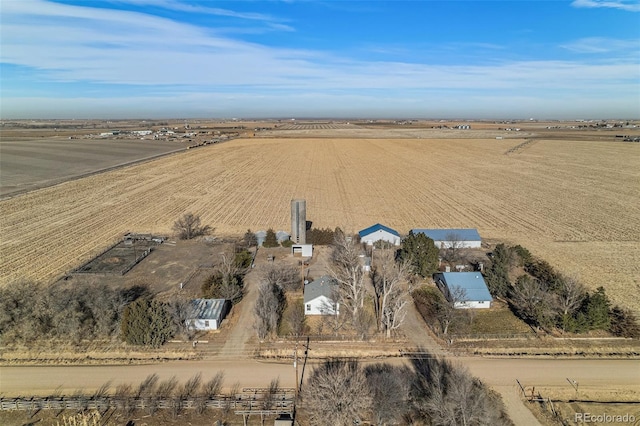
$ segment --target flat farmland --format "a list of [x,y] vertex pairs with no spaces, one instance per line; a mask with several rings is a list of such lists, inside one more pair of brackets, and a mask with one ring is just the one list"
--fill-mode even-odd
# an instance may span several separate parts
[[[290,199],[307,199],[307,218],[316,227],[340,227],[352,233],[379,221],[404,233],[415,227],[477,227],[483,238],[521,244],[567,273],[577,274],[591,289],[603,284],[615,303],[640,311],[640,144],[609,141],[537,139],[524,145],[525,139],[383,138],[253,138],[196,149],[23,194],[0,202],[1,235],[0,284],[22,279],[51,280],[78,265],[127,231],[169,233],[173,222],[187,210],[202,216],[203,222],[216,228],[215,234],[241,235],[248,229],[290,229]],[[507,154],[514,146],[523,146]]]
[[186,148],[183,143],[175,142],[132,139],[128,140],[116,139],[71,139],[65,137],[16,138],[2,136],[0,143],[0,198],[54,184],[100,170]]

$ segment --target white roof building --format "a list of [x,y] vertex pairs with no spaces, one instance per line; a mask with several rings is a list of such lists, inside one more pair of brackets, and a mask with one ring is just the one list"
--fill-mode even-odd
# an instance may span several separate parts
[[433,240],[437,248],[481,248],[481,237],[476,229],[423,229],[417,228],[410,231],[414,234],[422,233]]

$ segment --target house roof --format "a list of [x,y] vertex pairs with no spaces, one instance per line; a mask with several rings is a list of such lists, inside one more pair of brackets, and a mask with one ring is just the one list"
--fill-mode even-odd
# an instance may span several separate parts
[[190,302],[191,314],[190,319],[201,319],[205,320],[210,319],[219,319],[225,305],[226,299],[195,299]]
[[450,292],[454,292],[458,288],[465,290],[465,298],[469,301],[491,301],[493,300],[487,287],[481,272],[444,272],[436,274],[435,278],[436,280],[441,279],[448,288]]
[[410,230],[413,234],[424,233],[428,237],[435,241],[450,241],[454,235],[460,241],[481,241],[481,237],[476,229],[423,229],[418,228]]
[[359,237],[363,237],[377,231],[382,230],[383,230],[394,235],[399,237],[399,233],[395,230],[391,228],[385,226],[381,224],[377,223],[377,224],[359,231]]
[[335,296],[335,291],[337,288],[337,284],[333,278],[327,275],[313,281],[309,283],[304,286],[304,303],[307,303],[321,296],[324,296],[332,300]]

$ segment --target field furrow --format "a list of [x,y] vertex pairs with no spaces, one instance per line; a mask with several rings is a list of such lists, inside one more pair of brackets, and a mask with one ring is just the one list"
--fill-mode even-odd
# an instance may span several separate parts
[[351,233],[380,221],[404,233],[415,227],[477,227],[483,237],[522,244],[568,273],[577,273],[591,288],[602,284],[611,289],[613,301],[640,311],[640,170],[640,147],[635,144],[601,142],[541,140],[507,156],[503,153],[523,140],[467,139],[278,139],[260,138],[241,140],[205,147],[47,188],[0,201],[0,284],[23,279],[48,281],[77,266],[128,231],[170,233],[173,222],[186,211],[196,213],[219,234],[242,236],[246,230],[290,230],[289,202],[293,198],[307,199],[307,217],[315,227],[340,227]]

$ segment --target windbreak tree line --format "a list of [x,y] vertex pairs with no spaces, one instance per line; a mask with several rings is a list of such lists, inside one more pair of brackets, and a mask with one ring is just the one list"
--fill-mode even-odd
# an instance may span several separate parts
[[31,282],[12,283],[0,289],[0,341],[4,344],[28,344],[40,339],[69,341],[76,344],[82,341],[100,340],[118,338],[137,345],[159,346],[176,333],[182,331],[179,326],[185,315],[185,309],[177,309],[177,305],[184,305],[181,301],[162,303],[154,300],[146,286],[135,286],[125,289],[112,289],[106,285],[89,282],[62,283],[46,286]]
[[[594,292],[589,292],[577,278],[559,273],[547,262],[534,256],[526,249],[520,246],[509,247],[503,244],[498,244],[492,254],[492,262],[485,275],[490,292],[495,296],[505,298],[515,314],[528,323],[539,329],[551,330],[555,328],[564,332],[581,333],[593,330],[607,330],[618,336],[631,337],[640,337],[640,327],[634,313],[617,306],[612,306],[604,288],[600,287]],[[509,275],[515,268],[524,268],[525,274],[519,275],[513,283]]]

